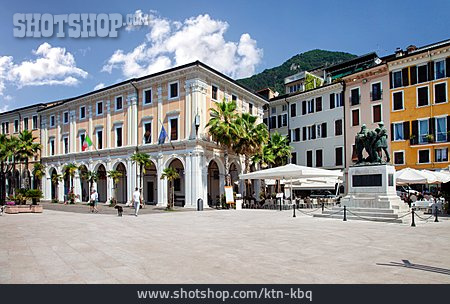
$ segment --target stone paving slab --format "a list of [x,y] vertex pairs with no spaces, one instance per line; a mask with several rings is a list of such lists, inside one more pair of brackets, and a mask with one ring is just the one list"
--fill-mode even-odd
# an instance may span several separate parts
[[4,215],[0,217],[0,228],[3,233],[0,245],[0,283],[172,283],[446,283],[450,283],[450,275],[404,267],[379,265],[408,260],[412,263],[440,268],[450,273],[450,220],[444,220],[438,223],[418,221],[416,227],[411,227],[407,224],[397,224],[323,219],[300,215],[293,219],[290,211],[254,210],[223,210],[212,212],[166,212],[119,217],[112,214],[94,214],[45,210],[43,214]]

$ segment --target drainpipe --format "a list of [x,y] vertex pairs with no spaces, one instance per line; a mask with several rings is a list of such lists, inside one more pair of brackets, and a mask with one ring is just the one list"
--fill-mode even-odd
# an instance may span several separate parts
[[346,129],[347,131],[346,120],[346,102],[345,92],[346,86],[345,81],[342,81],[342,93],[343,113],[343,127],[344,143],[343,154],[344,174],[346,186],[345,189],[344,194],[346,194],[348,190],[349,181],[348,180],[348,175],[346,175],[347,167],[347,147],[346,140],[347,134]]
[[[135,90],[136,96],[136,110],[138,113],[139,99],[139,91],[138,89],[132,81],[130,81],[131,87],[132,85]],[[139,123],[138,116],[137,114],[136,127],[136,132],[138,132],[139,128]],[[137,140],[136,141],[136,152],[138,152],[139,141]],[[138,134],[138,133],[136,134],[137,136]],[[138,140],[138,136],[137,137]]]

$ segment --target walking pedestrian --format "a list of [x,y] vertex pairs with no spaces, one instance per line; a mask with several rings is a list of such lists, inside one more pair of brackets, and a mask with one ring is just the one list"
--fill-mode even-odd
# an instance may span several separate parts
[[98,194],[95,189],[92,189],[91,192],[90,200],[91,204],[91,212],[99,213],[98,212],[97,206],[98,202]]
[[133,193],[133,200],[135,211],[135,215],[137,218],[139,210],[140,206],[140,193],[137,187],[136,187],[134,192]]

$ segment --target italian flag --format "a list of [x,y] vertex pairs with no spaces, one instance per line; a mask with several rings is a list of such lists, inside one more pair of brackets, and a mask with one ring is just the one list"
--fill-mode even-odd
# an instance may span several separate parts
[[86,136],[82,146],[82,151],[86,151],[88,148],[89,147],[93,145],[92,141],[91,140],[87,134]]

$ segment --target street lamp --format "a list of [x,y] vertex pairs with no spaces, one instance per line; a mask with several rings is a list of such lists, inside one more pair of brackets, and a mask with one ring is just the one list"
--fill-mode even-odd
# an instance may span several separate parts
[[195,124],[196,134],[196,138],[198,135],[198,131],[200,124],[200,115],[198,114],[196,114],[195,119]]

